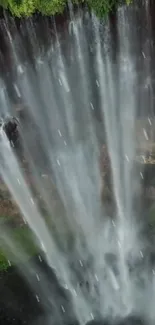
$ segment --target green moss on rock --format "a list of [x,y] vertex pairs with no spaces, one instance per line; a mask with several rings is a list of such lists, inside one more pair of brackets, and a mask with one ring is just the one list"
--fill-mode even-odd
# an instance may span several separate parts
[[[30,259],[38,254],[40,250],[39,249],[35,242],[34,236],[31,230],[26,226],[22,226],[24,227],[19,227],[15,229],[9,229],[9,236],[19,251],[23,251],[23,255],[22,262],[27,262],[26,258]],[[12,264],[11,256],[11,252],[5,246],[3,240],[0,239],[0,271],[4,271],[8,269],[9,268],[8,257]]]

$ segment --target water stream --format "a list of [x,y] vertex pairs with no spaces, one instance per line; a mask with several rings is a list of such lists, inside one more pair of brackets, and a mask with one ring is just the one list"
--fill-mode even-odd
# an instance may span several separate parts
[[[0,171],[4,181],[21,211],[23,218],[32,230],[37,243],[44,252],[48,264],[55,271],[61,285],[70,293],[73,311],[80,324],[85,324],[89,321],[97,318],[111,321],[126,317],[131,314],[138,315],[150,322],[154,320],[155,283],[152,269],[145,260],[145,242],[141,238],[141,228],[139,224],[139,211],[134,202],[136,191],[135,184],[140,182],[141,169],[135,176],[134,165],[136,150],[134,131],[137,117],[145,115],[150,120],[153,115],[153,89],[151,75],[151,50],[146,46],[152,38],[150,28],[147,2],[143,2],[140,10],[138,4],[128,7],[122,7],[117,11],[115,27],[117,35],[117,51],[112,47],[113,39],[110,17],[100,23],[94,14],[80,11],[74,15],[71,7],[70,19],[63,44],[55,22],[53,24],[55,39],[52,39],[50,32],[46,36],[50,42],[49,50],[45,52],[37,42],[37,37],[31,21],[27,22],[27,32],[29,37],[34,65],[30,62],[24,42],[15,26],[16,31],[13,36],[7,18],[4,25],[8,47],[12,55],[12,62],[15,72],[12,81],[16,96],[27,117],[27,123],[19,119],[22,150],[21,156],[10,145],[3,131],[1,132],[0,147]],[[101,143],[106,143],[110,155],[113,185],[113,192],[116,204],[115,218],[107,217],[101,197],[102,181],[99,166]],[[55,299],[44,278],[41,285],[45,293],[45,287],[49,298],[49,304],[57,310],[49,320],[49,324],[60,324],[66,311],[62,304],[60,313]],[[1,114],[19,114],[11,108],[12,103],[4,80],[1,79],[0,106]],[[31,175],[31,182],[46,208],[48,223],[33,192],[32,188],[28,185],[22,163],[23,159],[27,161]],[[10,247],[17,259],[25,252],[15,250],[17,245],[5,233],[1,233],[4,243]],[[137,31],[141,28],[138,18],[138,9],[148,23],[144,36],[141,31],[141,42]],[[58,197],[56,204],[52,197],[51,191],[44,186],[44,178],[48,179],[52,192],[54,188]],[[35,266],[29,263],[24,271],[25,278],[30,268],[34,270]],[[137,265],[130,270],[129,264],[136,261]],[[146,99],[149,86],[151,98]],[[68,242],[71,235],[73,239],[71,246]],[[143,137],[146,141],[146,131]],[[147,100],[148,110],[145,105]]]

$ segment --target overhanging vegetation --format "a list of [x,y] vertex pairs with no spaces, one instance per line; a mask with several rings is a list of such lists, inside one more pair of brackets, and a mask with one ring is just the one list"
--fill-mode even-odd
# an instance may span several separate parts
[[[28,17],[35,13],[35,12],[39,12],[43,15],[47,15],[48,16],[50,15],[61,14],[64,10],[68,3],[68,1],[66,0],[0,0],[0,4],[3,8],[7,9],[15,16],[20,17],[24,16]],[[84,3],[88,5],[98,16],[102,16],[108,13],[112,10],[114,9],[123,2],[127,4],[130,4],[132,0],[71,0],[72,3]]]

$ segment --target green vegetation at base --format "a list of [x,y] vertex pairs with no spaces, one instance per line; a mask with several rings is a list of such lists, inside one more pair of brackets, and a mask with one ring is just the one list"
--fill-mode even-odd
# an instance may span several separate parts
[[[43,15],[48,15],[46,16],[52,15],[59,14],[63,12],[68,2],[67,0],[0,0],[0,6],[1,6],[6,9],[10,10],[11,13],[15,16],[20,17],[24,16],[28,17],[32,15],[32,14],[36,12],[40,12]],[[117,6],[123,3],[129,4],[133,1],[131,0],[71,0],[72,3],[78,3],[76,4],[83,3],[88,4],[89,7],[100,17],[108,13],[112,10]]]
[[[22,263],[27,262],[27,258],[28,259],[34,256],[35,256],[39,253],[39,249],[35,243],[34,236],[32,232],[27,226],[22,226],[24,227],[20,227],[14,228],[9,230],[9,236],[14,244],[15,244],[17,251],[19,248],[19,251],[23,252],[23,254]],[[11,260],[11,256],[10,251],[4,248],[4,244],[2,240],[0,240],[0,272],[3,271],[7,270],[9,267],[8,258],[9,256],[9,260]],[[25,257],[26,255],[26,259]]]
[[7,271],[7,270],[9,266],[7,259],[5,256],[5,253],[4,255],[3,250],[2,252],[0,248],[0,272],[3,271]]

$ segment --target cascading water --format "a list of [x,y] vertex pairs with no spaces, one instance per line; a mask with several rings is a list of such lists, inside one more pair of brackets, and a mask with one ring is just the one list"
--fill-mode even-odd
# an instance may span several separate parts
[[[149,53],[145,56],[139,45],[135,29],[138,28],[136,14],[137,6],[129,8],[124,7],[118,10],[116,23],[118,48],[116,59],[112,58],[110,23],[108,19],[103,26],[93,14],[70,14],[71,19],[67,33],[66,48],[61,40],[55,22],[54,27],[56,41],[52,40],[50,50],[42,54],[38,54],[37,36],[31,32],[32,24],[27,23],[32,48],[34,65],[29,62],[26,48],[18,32],[13,38],[6,21],[5,26],[15,71],[14,89],[18,98],[24,105],[28,120],[27,124],[20,120],[20,135],[22,158],[17,155],[15,148],[11,147],[3,130],[1,130],[0,155],[1,164],[0,169],[3,179],[20,209],[25,221],[33,231],[37,243],[44,252],[48,264],[56,273],[61,285],[70,293],[73,311],[80,325],[97,318],[111,321],[123,319],[131,314],[140,315],[151,322],[155,318],[153,305],[155,298],[154,274],[144,258],[145,243],[141,240],[138,213],[134,201],[135,195],[134,184],[142,173],[139,169],[135,177],[133,173],[136,150],[134,131],[137,117],[139,113],[137,87],[139,72],[137,68],[137,58],[148,63],[142,81],[145,81],[150,70],[149,63]],[[115,202],[115,220],[105,215],[104,204],[101,200],[101,177],[99,167],[99,160],[101,141],[107,143],[110,158]],[[49,296],[49,303],[55,311],[53,320],[49,320],[50,324],[63,323],[62,315],[66,312],[64,305],[57,306],[45,280],[41,283],[43,292]],[[23,155],[27,161],[31,175],[31,180],[45,207],[48,218],[48,223],[32,190],[27,183],[22,163]],[[4,84],[0,91],[1,113],[12,114],[11,102]],[[20,260],[22,252],[17,251],[15,243],[5,232],[0,235],[6,245],[10,247],[15,257]],[[44,185],[43,179],[46,175],[52,189],[56,190],[58,198],[56,205],[50,192]],[[100,110],[100,123],[95,117],[97,106]],[[142,6],[144,16],[148,17],[147,7]],[[35,271],[35,266],[30,263],[26,268]],[[138,260],[138,266],[128,266]],[[137,41],[136,55],[133,48]],[[71,236],[73,240],[72,245],[68,244]],[[24,277],[28,273],[24,269]],[[102,135],[106,133],[106,139]]]

